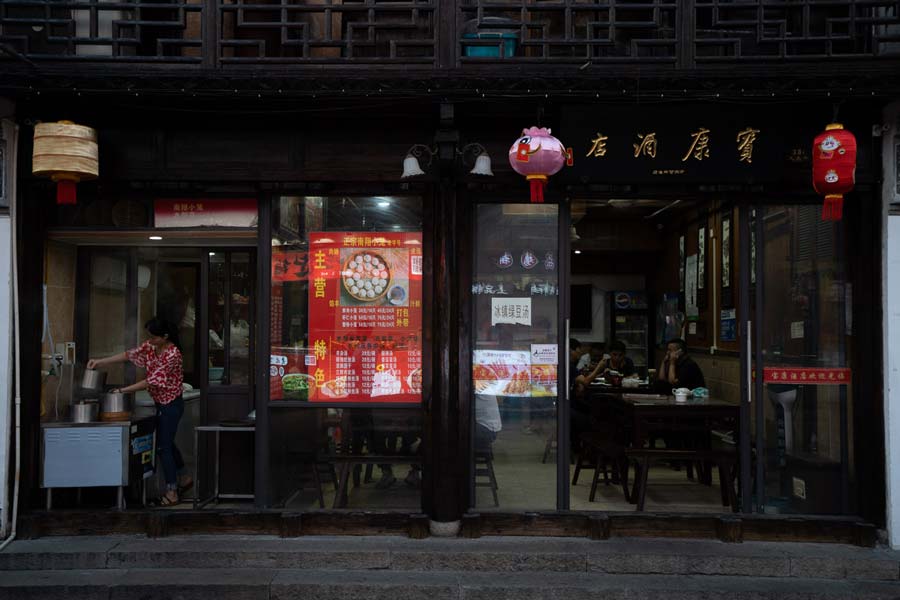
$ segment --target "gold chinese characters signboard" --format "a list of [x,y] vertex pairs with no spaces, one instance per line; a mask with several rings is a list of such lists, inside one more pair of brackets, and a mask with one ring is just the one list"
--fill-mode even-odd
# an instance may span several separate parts
[[575,166],[563,175],[569,180],[614,182],[667,181],[706,183],[751,183],[778,180],[782,175],[795,140],[805,140],[806,132],[782,115],[766,115],[764,111],[727,107],[672,106],[654,107],[598,107],[576,106],[563,111],[562,134],[573,146]]

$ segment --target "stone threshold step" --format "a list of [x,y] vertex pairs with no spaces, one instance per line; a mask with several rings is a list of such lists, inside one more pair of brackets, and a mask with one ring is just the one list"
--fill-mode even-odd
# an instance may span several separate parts
[[625,538],[597,541],[576,538],[500,537],[474,539],[415,539],[381,536],[349,538],[345,537],[312,536],[286,539],[256,536],[191,536],[154,539],[132,536],[53,538],[15,542],[0,555],[0,571],[31,570],[163,568],[236,568],[338,570],[374,570],[438,572],[556,572],[628,574],[671,574],[871,580],[900,581],[900,552],[840,545],[758,542],[730,544],[709,540],[631,539]]
[[711,600],[727,599],[772,600],[787,598],[794,600],[886,600],[900,598],[900,583],[842,581],[790,578],[706,577],[680,575],[651,575],[496,573],[348,571],[238,569],[103,569],[56,571],[51,570],[7,572],[0,580],[0,600],[19,600],[25,598],[36,600],[155,600],[215,598],[219,600],[342,600],[361,598],[372,600],[580,600],[640,600],[644,599]]

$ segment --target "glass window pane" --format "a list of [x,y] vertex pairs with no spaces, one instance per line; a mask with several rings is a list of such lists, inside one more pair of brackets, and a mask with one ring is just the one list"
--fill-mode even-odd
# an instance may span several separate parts
[[221,385],[225,376],[225,352],[226,348],[225,313],[227,275],[226,268],[226,255],[222,252],[209,252],[209,295],[208,300],[209,322],[209,340],[208,379],[210,385]]
[[475,278],[473,285],[475,336],[473,371],[475,400],[474,475],[475,505],[479,508],[526,509],[552,509],[556,507],[557,476],[555,447],[557,422],[556,409],[559,388],[558,349],[558,207],[551,205],[480,205],[477,210],[475,249]]
[[[276,199],[273,209],[271,316],[270,397],[277,434],[273,436],[273,468],[280,470],[273,483],[275,497],[290,507],[323,506],[327,507],[419,507],[422,375],[422,298],[423,272],[421,199],[401,196],[339,197],[284,196]],[[319,484],[297,486],[306,479]]]
[[229,314],[230,326],[229,353],[230,357],[229,366],[229,382],[233,385],[246,385],[250,383],[251,367],[251,357],[250,353],[252,310],[251,302],[252,276],[249,253],[241,252],[232,252],[231,256]]
[[[128,259],[126,255],[110,253],[102,250],[95,250],[91,256],[91,271],[89,305],[89,357],[109,357],[126,351],[126,338],[128,327],[127,300],[127,275]],[[107,371],[107,385],[132,383],[125,381],[125,363],[116,363],[103,368]],[[143,339],[143,331],[138,338]]]
[[763,306],[763,320],[759,329],[763,348],[765,395],[764,437],[765,441],[765,495],[762,508],[768,513],[837,514],[853,512],[853,506],[842,506],[842,477],[852,479],[852,428],[850,422],[852,408],[851,363],[852,325],[851,318],[852,294],[846,270],[843,221],[822,222],[819,206],[780,206],[761,209],[763,232],[758,251],[762,264]]
[[199,385],[196,375],[195,359],[196,355],[196,327],[197,321],[196,302],[199,280],[199,264],[193,263],[160,262],[156,265],[157,271],[157,301],[156,314],[174,324],[178,329],[183,361],[184,380],[192,385]]

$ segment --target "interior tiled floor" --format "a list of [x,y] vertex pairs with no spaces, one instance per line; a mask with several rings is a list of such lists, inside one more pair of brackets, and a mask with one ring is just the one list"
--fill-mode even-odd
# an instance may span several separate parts
[[[505,426],[493,444],[493,464],[498,484],[499,507],[495,508],[489,487],[477,487],[476,505],[479,510],[556,510],[556,452],[555,445],[546,463],[542,463],[551,422],[534,422],[527,428],[519,421]],[[677,471],[666,465],[652,466],[648,479],[645,510],[702,513],[723,513],[731,510],[721,505],[720,492],[715,472],[711,487],[688,479],[684,470]],[[382,474],[378,466],[373,467],[371,480],[366,482],[363,476],[359,487],[350,486],[347,508],[405,508],[416,510],[420,508],[420,490],[403,483],[410,467],[396,464],[393,469],[396,482],[386,490],[375,487]],[[595,502],[588,501],[593,470],[582,470],[578,484],[570,487],[570,505],[573,510],[617,511],[635,511],[635,505],[626,502],[620,486],[600,484]],[[287,508],[298,510],[314,510],[318,508],[318,501],[312,485],[308,483],[288,504]],[[326,508],[331,508],[334,497],[334,485],[327,482],[323,486]],[[570,466],[569,482],[575,467]],[[486,483],[488,479],[481,477],[478,481]]]
[[[541,462],[546,446],[547,436],[540,433],[525,433],[522,427],[510,427],[501,432],[494,444],[494,467],[498,484],[499,510],[552,510],[556,508],[556,449],[552,452],[546,463]],[[721,497],[717,477],[713,473],[713,483],[710,487],[687,479],[685,470],[676,471],[667,465],[652,466],[648,478],[645,511],[700,512],[730,512],[730,508],[721,506]],[[570,486],[570,506],[571,510],[634,511],[636,506],[625,501],[621,486],[599,484],[595,502],[588,502],[593,471],[582,469],[577,485]],[[476,500],[479,510],[494,510],[489,488],[478,488]],[[571,482],[575,466],[570,464],[568,481]]]

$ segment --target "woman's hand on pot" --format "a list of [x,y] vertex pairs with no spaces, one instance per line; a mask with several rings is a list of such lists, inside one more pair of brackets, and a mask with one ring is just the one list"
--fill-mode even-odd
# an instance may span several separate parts
[[89,369],[95,369],[99,367],[101,363],[101,359],[90,359],[87,363],[86,368]]

